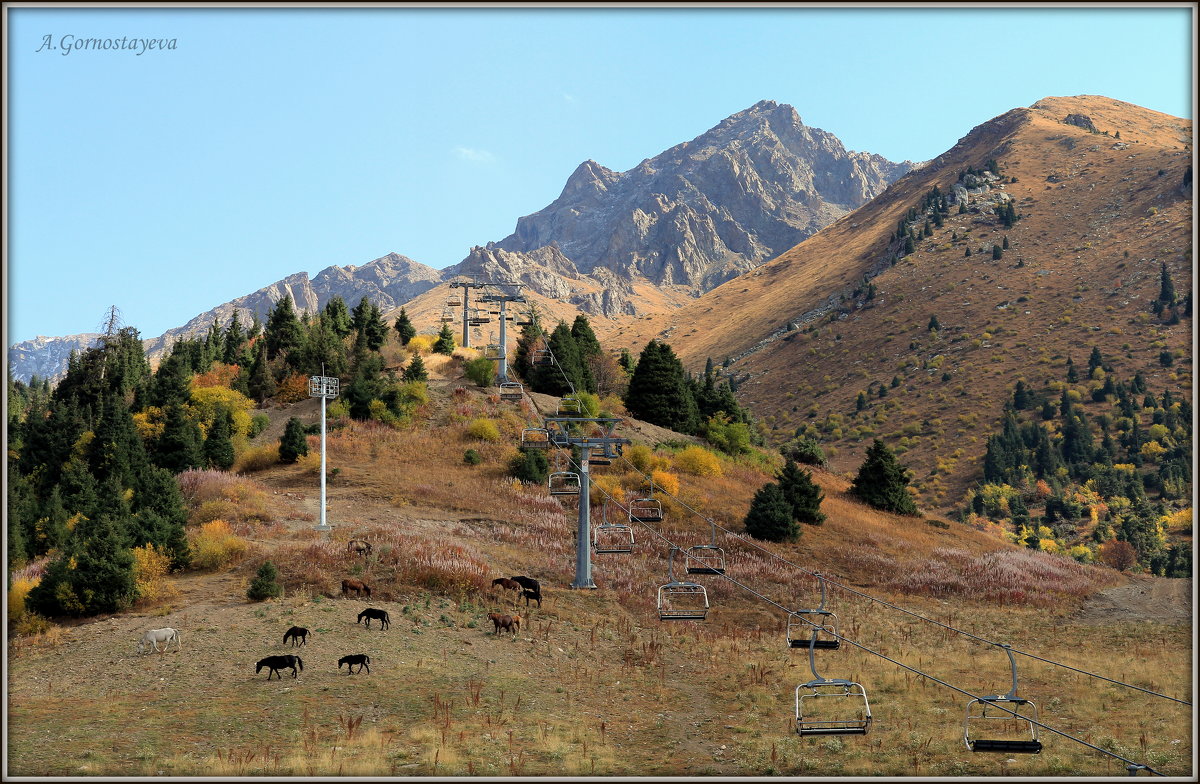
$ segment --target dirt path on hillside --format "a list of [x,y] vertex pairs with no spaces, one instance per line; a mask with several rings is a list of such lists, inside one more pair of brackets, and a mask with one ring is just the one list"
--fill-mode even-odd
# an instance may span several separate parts
[[1192,580],[1140,577],[1129,585],[1103,590],[1089,598],[1071,620],[1076,622],[1090,624],[1103,624],[1142,620],[1163,623],[1180,623],[1189,621],[1192,617]]

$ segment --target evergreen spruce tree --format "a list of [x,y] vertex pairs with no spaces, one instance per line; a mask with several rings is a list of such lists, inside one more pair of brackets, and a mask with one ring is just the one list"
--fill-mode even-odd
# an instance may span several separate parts
[[998,260],[1002,259],[1003,253],[1001,246],[997,245],[992,245],[992,256],[993,260]]
[[312,320],[305,331],[305,337],[303,348],[289,356],[302,354],[302,360],[294,365],[297,370],[313,375],[320,373],[326,376],[342,376],[348,371],[348,364],[344,342],[337,334],[324,314],[320,314]]
[[911,235],[905,236],[903,255],[905,256],[910,255],[915,252],[915,244]]
[[443,354],[448,356],[452,355],[456,346],[453,334],[448,323],[443,323],[437,339],[432,348],[433,353]]
[[224,343],[225,348],[222,363],[230,365],[246,365],[246,348],[247,340],[244,332],[240,324],[238,314],[236,310],[226,331]]
[[274,564],[268,560],[263,563],[259,568],[247,591],[247,597],[254,601],[261,601],[282,596],[283,588],[278,582],[278,571]]
[[1158,301],[1167,305],[1173,305],[1176,301],[1176,291],[1172,279],[1165,263],[1166,262],[1162,262],[1160,276],[1160,291]]
[[509,467],[509,474],[521,481],[533,484],[540,484],[546,482],[549,469],[548,460],[543,450],[537,449],[521,448]]
[[778,477],[778,483],[782,494],[792,508],[793,519],[801,523],[813,525],[821,525],[827,517],[820,510],[820,505],[824,498],[823,491],[812,481],[811,472],[801,469],[790,457],[785,463]]
[[203,454],[205,463],[210,467],[218,470],[227,471],[233,466],[235,455],[232,441],[233,421],[232,415],[228,410],[222,409],[216,415],[203,444]]
[[1002,248],[1006,250],[1010,249],[1010,244],[1008,236],[1004,235],[1003,239]]
[[154,457],[155,464],[176,474],[189,469],[201,467],[203,461],[201,452],[202,442],[199,426],[187,416],[182,405],[174,404],[167,407],[164,428],[157,442]]
[[296,463],[300,456],[308,455],[308,447],[303,425],[297,417],[291,417],[287,422],[284,433],[280,440],[279,454],[281,463]]
[[1097,368],[1102,368],[1104,364],[1101,353],[1098,347],[1094,346],[1093,347],[1089,356],[1088,367],[1089,378]]
[[268,365],[265,341],[259,340],[256,344],[254,359],[249,370],[248,389],[249,395],[262,407],[267,399],[275,393],[276,386]]
[[402,308],[393,328],[397,331],[402,346],[407,346],[409,342],[417,333],[416,329],[412,323],[404,308]]
[[285,295],[278,300],[269,314],[265,330],[265,340],[268,360],[274,360],[277,356],[294,351],[302,346],[304,334],[299,320],[294,310],[290,296]]
[[352,332],[350,312],[343,298],[339,296],[334,296],[327,303],[322,312],[328,326],[339,338],[345,338]]
[[371,418],[370,403],[383,395],[383,379],[381,375],[383,360],[378,354],[370,353],[359,362],[353,379],[346,391],[345,398],[349,406],[349,412],[352,419],[367,420]]
[[855,405],[856,411],[863,411],[867,406],[867,397],[864,391],[860,391],[857,396]]
[[973,254],[970,247],[966,247],[964,255],[964,257],[969,257]]
[[571,333],[579,350],[581,358],[585,363],[591,357],[601,355],[603,350],[589,323],[588,319],[582,314],[578,314],[571,327]]
[[931,316],[927,326],[927,331],[937,331],[941,329],[941,326],[936,314]]
[[861,499],[870,506],[898,514],[916,516],[919,512],[908,490],[909,472],[898,463],[893,452],[879,439],[874,439],[873,445],[868,449],[866,456],[850,489],[850,493]]
[[119,612],[129,608],[136,597],[136,586],[133,572],[134,560],[112,518],[101,516],[94,520],[82,519],[77,523],[69,549],[47,568],[40,583],[32,589],[27,597],[27,606],[41,614],[51,616],[67,615],[80,616]]
[[1072,359],[1068,357],[1066,366],[1067,368],[1066,378],[1067,382],[1073,384],[1078,382],[1078,375]]
[[689,388],[687,373],[668,344],[652,339],[642,351],[625,397],[625,404],[631,416],[639,419],[684,433],[694,433],[698,426],[698,410]]
[[636,362],[627,348],[622,348],[619,357],[618,361],[622,368],[628,373],[632,375],[636,365]]
[[768,483],[756,491],[744,521],[745,532],[756,539],[777,542],[793,542],[799,537],[800,530],[794,519],[793,508],[778,484]]
[[414,354],[403,373],[403,379],[405,382],[424,381],[428,381],[428,374],[422,358],[419,354]]
[[566,395],[573,389],[578,392],[594,390],[594,385],[589,389],[590,372],[586,372],[579,348],[570,330],[565,323],[560,321],[549,337],[547,344],[556,364],[532,367],[529,377],[532,390],[540,393],[558,396]]
[[175,476],[165,469],[151,467],[139,477],[134,489],[132,505],[134,513],[129,525],[129,531],[133,546],[140,546],[150,542],[169,554],[173,568],[183,568],[190,564],[191,552],[185,530],[188,515],[186,505]]

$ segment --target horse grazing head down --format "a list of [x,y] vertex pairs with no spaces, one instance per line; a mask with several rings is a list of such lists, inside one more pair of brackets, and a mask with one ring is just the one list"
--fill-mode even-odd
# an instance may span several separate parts
[[387,629],[390,625],[390,618],[386,610],[371,608],[367,608],[358,615],[358,619],[356,623],[361,623],[365,617],[366,621],[366,627],[370,629],[370,621],[377,618],[380,622],[381,629]]
[[353,590],[358,595],[364,595],[369,598],[371,595],[371,589],[366,583],[357,579],[349,578],[342,581],[342,590],[343,596]]

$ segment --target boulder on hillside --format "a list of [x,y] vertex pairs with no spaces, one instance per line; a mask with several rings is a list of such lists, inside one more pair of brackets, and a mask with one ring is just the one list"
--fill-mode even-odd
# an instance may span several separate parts
[[1063,123],[1082,128],[1092,133],[1098,133],[1098,130],[1089,116],[1084,114],[1074,113],[1068,115],[1064,118]]

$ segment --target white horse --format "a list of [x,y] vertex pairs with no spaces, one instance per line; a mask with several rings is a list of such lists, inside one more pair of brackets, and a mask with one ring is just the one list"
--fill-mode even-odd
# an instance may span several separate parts
[[178,630],[168,627],[167,628],[148,630],[137,644],[137,652],[140,654],[150,648],[159,653],[158,643],[163,643],[163,653],[167,650],[171,641],[176,642],[177,650],[181,650],[180,636]]

